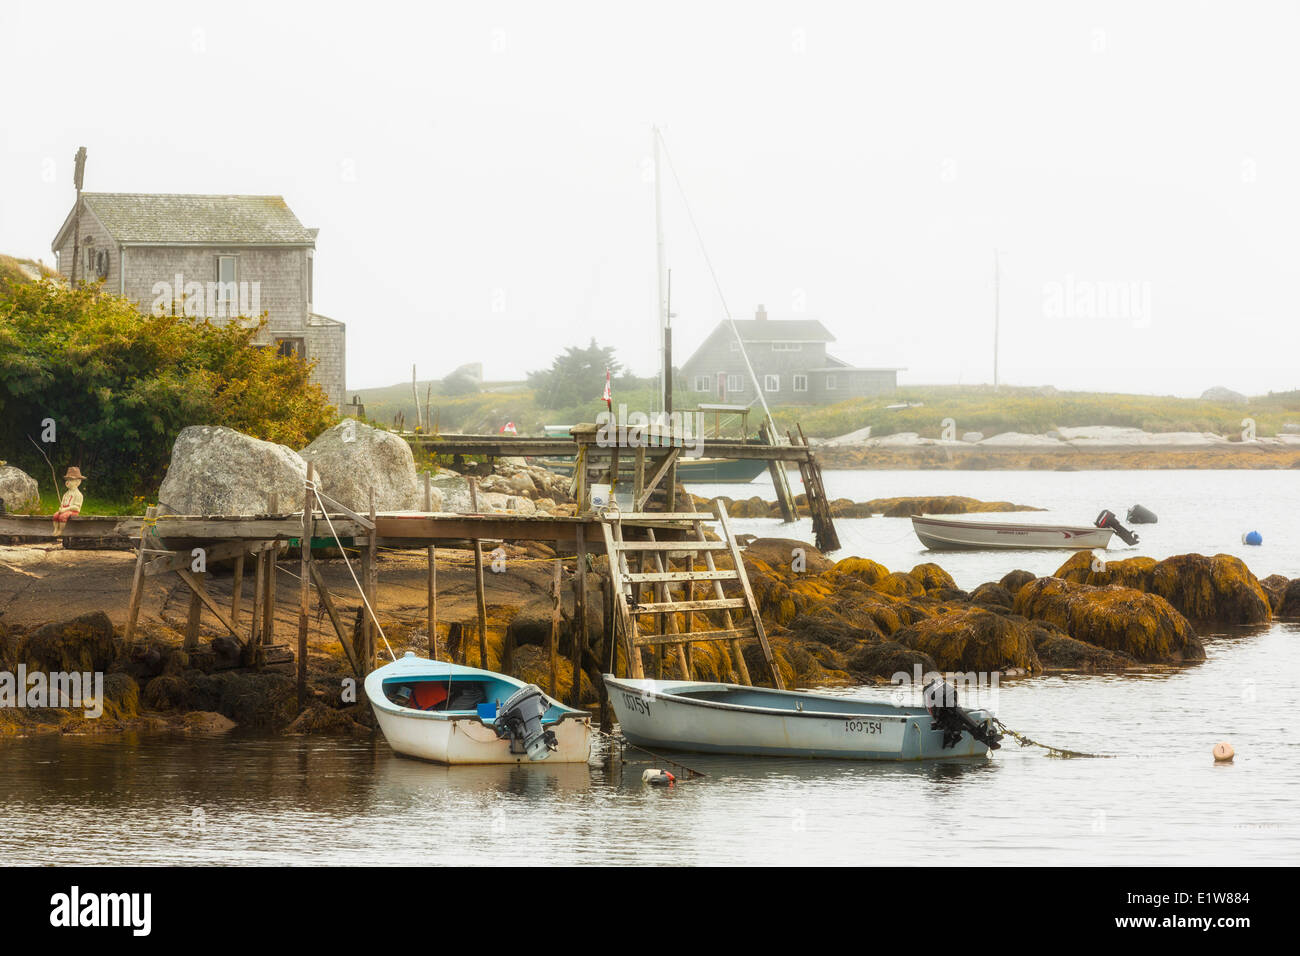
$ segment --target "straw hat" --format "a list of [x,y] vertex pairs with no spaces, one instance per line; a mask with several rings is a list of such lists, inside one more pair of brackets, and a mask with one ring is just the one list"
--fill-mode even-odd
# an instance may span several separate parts
[[75,479],[84,480],[84,477],[77,466],[69,467],[65,476],[65,480],[70,479]]

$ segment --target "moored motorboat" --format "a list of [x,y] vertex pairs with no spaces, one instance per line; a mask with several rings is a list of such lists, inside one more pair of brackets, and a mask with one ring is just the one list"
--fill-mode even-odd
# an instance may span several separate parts
[[408,651],[404,657],[372,672],[365,680],[365,691],[389,745],[399,754],[445,764],[511,764],[545,760],[549,762],[585,762],[590,758],[590,713],[560,704],[530,684],[500,673],[418,657]]
[[858,698],[721,683],[617,678],[603,675],[622,733],[634,746],[722,754],[820,758],[913,760],[982,755],[998,747],[1000,736],[988,711],[958,707],[952,685],[941,683],[925,688],[926,706],[904,706]]
[[999,549],[1065,549],[1082,550],[1107,548],[1115,530],[1111,527],[1053,525],[1022,522],[994,521],[928,516],[914,516],[911,520],[917,537],[925,547],[934,550]]

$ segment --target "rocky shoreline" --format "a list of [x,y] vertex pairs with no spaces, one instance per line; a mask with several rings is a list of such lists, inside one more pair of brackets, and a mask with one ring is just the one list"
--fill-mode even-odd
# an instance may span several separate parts
[[[1074,555],[1049,577],[1018,570],[966,592],[936,563],[895,572],[867,558],[827,559],[806,542],[763,537],[748,544],[744,559],[783,680],[792,687],[887,683],[893,674],[933,671],[998,672],[1004,679],[1053,672],[1115,672],[1192,664],[1205,658],[1204,636],[1300,613],[1300,581],[1274,575],[1260,582],[1236,556],[1187,554],[1164,559],[1132,558],[1094,572],[1088,553]],[[313,628],[308,650],[312,704],[298,715],[292,668],[274,665],[257,672],[232,666],[233,643],[209,621],[199,650],[181,649],[182,609],[162,595],[160,614],[144,622],[144,640],[129,648],[121,641],[121,603],[48,624],[37,619],[40,607],[90,573],[129,574],[129,555],[71,551],[72,561],[52,563],[0,622],[0,670],[98,670],[105,673],[105,715],[93,720],[76,711],[0,708],[0,736],[131,732],[211,733],[239,729],[276,733],[367,734],[373,729],[369,709],[359,697],[341,648],[325,629]],[[488,576],[488,666],[548,687],[546,642],[549,631],[551,555],[543,545],[507,546],[507,572]],[[394,652],[425,652],[422,559],[394,553],[383,558],[378,613]],[[440,552],[439,643],[470,665],[478,665],[472,568],[467,552]],[[719,645],[696,644],[691,658],[697,679],[735,681],[731,663]],[[600,660],[590,652],[584,657],[580,699],[585,707],[600,707]],[[564,605],[559,652],[568,659],[574,627],[572,604]],[[745,646],[747,666],[758,681],[766,672],[756,645]],[[282,635],[292,615],[291,587],[281,597]],[[344,586],[342,562],[325,562],[326,576]],[[593,636],[604,634],[598,601],[587,623]],[[572,682],[568,666],[558,679],[558,695],[566,699]],[[597,589],[603,557],[590,570],[589,588]],[[663,676],[680,677],[669,654]],[[104,591],[86,600],[103,602]]]

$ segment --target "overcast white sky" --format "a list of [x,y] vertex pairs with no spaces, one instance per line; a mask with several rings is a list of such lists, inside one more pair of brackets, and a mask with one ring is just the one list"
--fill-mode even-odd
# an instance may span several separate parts
[[[762,301],[773,317],[820,317],[838,338],[833,354],[858,365],[905,365],[902,383],[991,381],[993,248],[1003,255],[1001,380],[1014,384],[1195,394],[1216,383],[1251,392],[1300,387],[1300,230],[1300,9],[1295,2],[756,4],[493,4],[37,3],[0,4],[0,80],[6,93],[0,162],[0,251],[52,261],[50,242],[72,203],[71,158],[79,144],[88,147],[87,190],[282,194],[305,225],[318,227],[316,310],[348,322],[348,388],[397,383],[418,363],[422,379],[480,360],[489,378],[512,378],[546,364],[559,348],[595,337],[644,375],[655,370],[654,237],[649,128],[660,123],[734,313],[746,317]],[[666,186],[665,212],[679,358],[685,358],[723,315],[675,187]],[[1133,293],[1128,318],[1089,296]]]

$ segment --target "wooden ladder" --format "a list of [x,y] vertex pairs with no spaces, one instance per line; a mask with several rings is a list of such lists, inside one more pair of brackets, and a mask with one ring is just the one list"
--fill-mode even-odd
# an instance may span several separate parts
[[[616,613],[623,635],[623,646],[632,678],[645,678],[641,647],[654,647],[656,678],[662,675],[663,647],[672,646],[686,678],[691,679],[690,645],[697,642],[727,641],[733,670],[742,684],[752,684],[739,642],[756,637],[775,687],[784,689],[734,535],[723,503],[714,501],[714,515],[698,512],[606,512],[601,522],[610,568]],[[679,530],[687,523],[694,541],[663,541],[656,539],[655,528]],[[694,630],[695,614],[719,614],[722,626],[711,624],[707,630]],[[624,522],[632,521],[645,531],[645,540],[629,541],[624,536]],[[705,521],[716,521],[723,540],[708,540],[703,526]],[[730,553],[734,568],[718,568],[713,555],[719,552]],[[726,581],[738,581],[742,596],[727,598],[722,583]],[[660,626],[647,632],[640,619],[657,615]],[[695,598],[696,584],[712,589],[712,597]],[[685,556],[685,568],[673,569],[673,555]],[[642,603],[643,591],[649,585],[654,599]],[[748,618],[737,624],[732,612],[745,612]],[[684,614],[685,630],[678,630],[676,614]],[[696,569],[696,553],[703,555],[705,568]],[[680,599],[673,591],[682,588]]]
[[787,431],[791,443],[808,449],[806,459],[799,461],[799,466],[807,504],[812,523],[816,547],[824,553],[838,551],[841,546],[834,524],[829,501],[822,479],[820,466],[800,425],[796,425],[798,432],[798,441]]

